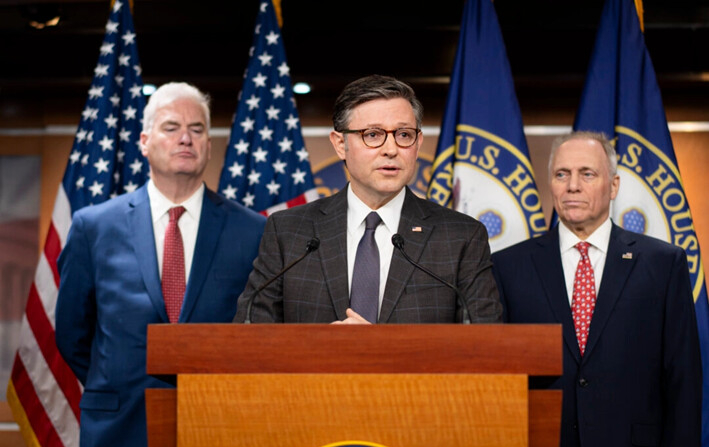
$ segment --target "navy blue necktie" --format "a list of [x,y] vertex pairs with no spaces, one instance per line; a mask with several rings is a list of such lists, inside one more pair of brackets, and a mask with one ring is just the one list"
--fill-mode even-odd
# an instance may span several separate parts
[[353,272],[350,301],[350,307],[368,321],[375,324],[378,318],[380,271],[379,251],[375,238],[376,227],[381,223],[381,219],[376,212],[371,212],[365,220],[365,232],[358,245]]

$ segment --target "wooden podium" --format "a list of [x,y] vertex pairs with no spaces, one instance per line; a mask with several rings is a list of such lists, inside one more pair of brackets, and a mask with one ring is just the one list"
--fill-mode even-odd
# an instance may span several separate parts
[[558,447],[561,412],[561,390],[528,390],[528,376],[558,376],[562,374],[562,338],[560,325],[378,325],[370,326],[302,324],[174,324],[148,326],[147,373],[154,375],[177,375],[177,389],[146,389],[149,447],[238,446],[320,447],[347,441],[362,441],[391,447],[444,446],[539,446]]

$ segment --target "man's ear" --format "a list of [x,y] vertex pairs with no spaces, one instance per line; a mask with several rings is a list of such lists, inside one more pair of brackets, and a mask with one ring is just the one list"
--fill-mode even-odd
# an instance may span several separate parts
[[338,156],[342,161],[346,159],[345,135],[339,132],[332,130],[329,137],[332,145],[336,152]]
[[139,144],[142,155],[147,158],[147,147],[146,143],[147,143],[148,136],[146,133],[142,132],[140,134],[140,142]]

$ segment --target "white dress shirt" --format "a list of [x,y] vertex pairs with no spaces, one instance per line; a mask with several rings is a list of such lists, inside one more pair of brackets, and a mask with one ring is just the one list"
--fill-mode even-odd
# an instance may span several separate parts
[[189,279],[199,225],[205,188],[203,183],[191,197],[179,204],[173,203],[160,192],[150,179],[147,188],[150,204],[158,264],[160,277],[162,278],[164,242],[166,229],[169,222],[169,209],[176,206],[183,206],[185,210],[178,223],[183,242],[185,266],[185,279],[187,284]]
[[[576,270],[581,256],[579,251],[574,246],[581,241],[578,237],[561,222],[559,222],[559,239],[560,249],[567,293],[570,306],[572,305],[573,287]],[[608,250],[612,225],[610,217],[593,232],[585,241],[590,244],[588,254],[594,273],[596,296],[600,287],[603,272]]]
[[373,211],[377,212],[382,221],[375,231],[375,239],[379,250],[380,266],[379,302],[380,310],[394,248],[390,238],[398,232],[398,228],[405,195],[405,188],[396,196],[386,204],[377,210],[372,210],[356,196],[348,184],[347,239],[348,278],[351,292],[351,285],[356,254],[359,243],[365,231],[365,220],[368,214]]

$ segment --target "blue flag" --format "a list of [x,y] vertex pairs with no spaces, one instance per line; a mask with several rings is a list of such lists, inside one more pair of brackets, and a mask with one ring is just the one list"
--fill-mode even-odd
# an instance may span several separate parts
[[270,1],[261,2],[248,65],[227,148],[219,184],[219,191],[226,197],[267,215],[275,211],[317,199],[318,195],[314,185],[308,155],[303,139],[291,83],[289,66],[286,61],[284,44],[273,6]]
[[427,195],[430,200],[475,217],[486,225],[492,251],[496,251],[518,242],[544,233],[546,229],[540,198],[535,182],[510,68],[496,14],[491,0],[469,0],[465,5],[459,40],[444,117]]
[[684,192],[680,175],[653,66],[646,47],[637,11],[632,0],[608,0],[605,5],[574,129],[603,132],[611,138],[615,138],[615,147],[619,155],[618,172],[622,180],[619,193],[612,206],[611,215],[614,222],[626,229],[645,234],[673,243],[686,251],[692,284],[702,353],[702,361],[704,372],[702,446],[709,446],[709,309],[702,261],[688,202]]

